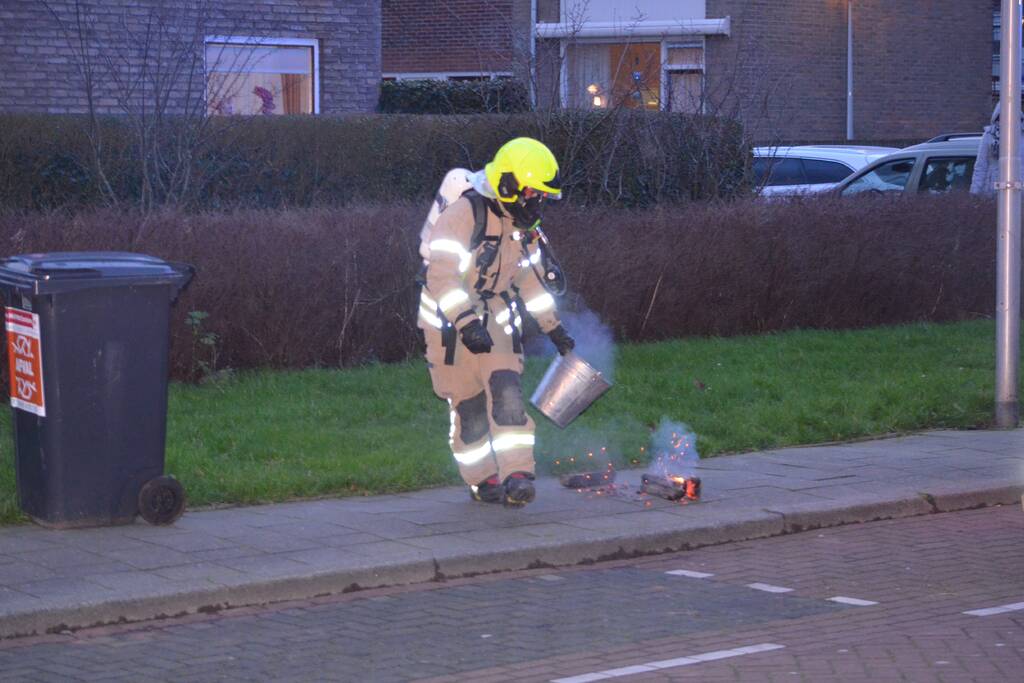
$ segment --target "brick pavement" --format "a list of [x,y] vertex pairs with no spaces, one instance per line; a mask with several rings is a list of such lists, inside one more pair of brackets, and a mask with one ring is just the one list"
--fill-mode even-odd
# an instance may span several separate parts
[[75,627],[308,597],[315,595],[542,566],[563,566],[773,536],[806,529],[1018,501],[1024,488],[1024,430],[1005,431],[933,432],[908,437],[721,457],[702,462],[698,472],[705,484],[702,502],[685,506],[641,497],[635,492],[640,471],[621,472],[620,480],[630,486],[613,495],[580,494],[560,488],[554,480],[540,480],[538,501],[522,511],[472,504],[462,488],[451,488],[372,498],[327,500],[187,513],[172,529],[144,525],[73,531],[51,531],[30,526],[0,529],[0,636],[43,633],[62,625]]
[[[621,677],[625,682],[699,679],[703,681],[1017,681],[1024,662],[1024,611],[977,618],[963,611],[1024,600],[1024,543],[1024,514],[1017,505],[995,508],[846,526],[821,531],[718,546],[652,558],[554,570],[546,569],[333,596],[263,608],[246,608],[140,625],[110,626],[68,634],[0,641],[0,680],[202,680],[519,681],[544,681],[762,643],[782,644],[783,649]],[[878,605],[858,607],[829,602],[835,594],[870,599]],[[793,588],[792,592],[774,595],[746,587],[756,581]],[[705,579],[666,574],[678,568],[712,574]]]

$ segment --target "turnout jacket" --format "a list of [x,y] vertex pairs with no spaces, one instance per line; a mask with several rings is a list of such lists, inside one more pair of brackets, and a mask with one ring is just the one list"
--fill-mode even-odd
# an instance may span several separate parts
[[538,242],[525,232],[514,227],[511,219],[494,200],[483,202],[486,215],[486,230],[476,236],[479,243],[474,244],[477,223],[470,197],[463,195],[441,211],[429,234],[426,283],[421,294],[419,325],[427,334],[429,344],[432,331],[459,330],[475,318],[484,322],[497,346],[504,346],[502,336],[512,342],[513,352],[520,353],[523,309],[535,319],[543,332],[548,333],[559,325],[555,300],[542,283],[543,270]]

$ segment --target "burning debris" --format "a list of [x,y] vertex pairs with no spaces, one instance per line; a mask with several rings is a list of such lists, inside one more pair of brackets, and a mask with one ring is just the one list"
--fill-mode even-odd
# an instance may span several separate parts
[[[595,460],[595,452],[588,452],[585,457],[570,457],[564,460],[554,460],[556,466],[575,466],[581,470],[560,475],[559,480],[563,487],[574,489],[579,493],[604,497],[613,496],[643,503],[644,507],[652,507],[651,497],[657,497],[683,505],[699,500],[701,496],[701,479],[695,475],[699,455],[696,446],[696,436],[681,424],[676,424],[664,420],[652,436],[651,451],[654,457],[647,472],[642,475],[639,488],[626,483],[616,484],[616,472],[605,448],[601,448]],[[644,457],[646,449],[640,448],[640,458]],[[628,458],[629,462],[638,463],[640,459]],[[601,461],[606,463],[605,469],[600,469]]]
[[564,474],[560,476],[559,480],[562,486],[569,488],[576,489],[595,488],[605,486],[614,483],[616,476],[616,472],[610,462],[604,470]]
[[694,474],[699,456],[696,446],[696,436],[685,425],[663,420],[652,439],[654,459],[648,472],[642,476],[641,492],[659,496],[671,501],[688,500],[699,500],[702,482]]
[[677,501],[685,498],[689,500],[698,500],[700,496],[701,482],[699,478],[678,476],[666,477],[650,474],[643,474],[640,492],[661,497],[671,501]]
[[[570,465],[581,466],[588,468],[582,471],[566,473],[559,476],[559,480],[562,486],[578,490],[591,489],[599,489],[612,485],[616,478],[616,472],[613,464],[607,455],[606,448],[601,448],[596,459],[593,451],[578,459],[574,456],[568,458],[566,463]],[[554,465],[561,465],[562,461],[557,459]],[[605,461],[605,467],[601,470],[600,463]]]

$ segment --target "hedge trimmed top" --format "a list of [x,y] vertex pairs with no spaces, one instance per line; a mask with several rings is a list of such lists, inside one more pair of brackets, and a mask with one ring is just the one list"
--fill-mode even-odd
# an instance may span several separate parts
[[[306,116],[228,117],[205,120],[167,119],[140,145],[140,128],[126,118],[104,117],[95,126],[87,116],[0,114],[0,208],[23,210],[84,207],[111,203],[149,206],[170,203],[196,209],[340,205],[355,201],[388,202],[431,198],[446,171],[454,167],[481,168],[504,142],[521,135],[545,141],[559,160],[566,198],[571,202],[641,206],[655,203],[730,197],[745,191],[749,152],[737,122],[715,118],[666,113],[622,110],[601,112],[568,111],[452,116],[375,115],[344,117]],[[187,192],[165,198],[151,196],[162,186],[182,185],[180,173],[188,173]],[[139,155],[138,149],[159,150],[166,159],[178,160],[179,166],[167,168]]]

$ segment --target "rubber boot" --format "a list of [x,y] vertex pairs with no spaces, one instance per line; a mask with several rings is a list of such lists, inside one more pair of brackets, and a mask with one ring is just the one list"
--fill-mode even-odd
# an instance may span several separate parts
[[504,491],[504,504],[508,507],[521,507],[533,501],[535,497],[535,490],[533,482],[535,475],[524,472],[516,472],[509,475],[505,480],[502,486]]
[[488,503],[497,503],[502,502],[505,494],[504,487],[499,484],[497,475],[493,475],[487,479],[474,486],[470,486],[470,493],[471,497],[474,501]]

